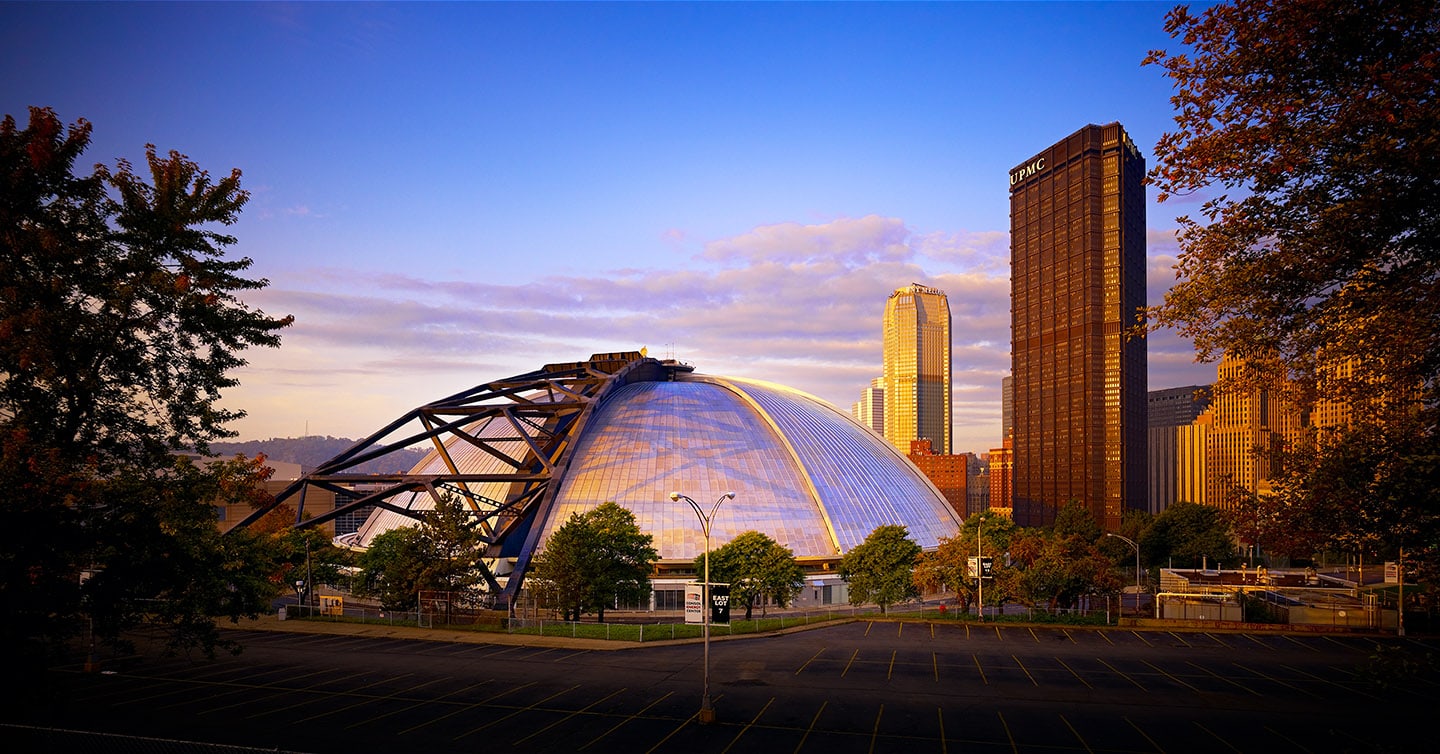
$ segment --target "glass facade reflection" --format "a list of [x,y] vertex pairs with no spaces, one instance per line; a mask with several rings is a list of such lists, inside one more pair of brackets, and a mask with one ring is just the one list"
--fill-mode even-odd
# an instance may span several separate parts
[[634,512],[642,529],[653,534],[663,560],[689,560],[704,552],[704,539],[690,506],[669,500],[670,491],[680,491],[708,507],[722,494],[734,490],[737,498],[723,503],[712,527],[712,547],[717,547],[747,530],[760,530],[802,557],[836,557],[858,544],[879,524],[904,523],[921,546],[934,547],[940,537],[956,533],[960,524],[938,492],[887,443],[829,405],[799,392],[766,383],[689,375],[672,382],[640,382],[616,390],[589,420],[546,523],[541,542],[570,516],[612,500]]

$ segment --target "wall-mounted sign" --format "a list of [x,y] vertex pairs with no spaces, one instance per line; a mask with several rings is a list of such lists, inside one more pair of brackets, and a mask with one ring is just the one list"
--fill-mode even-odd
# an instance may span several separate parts
[[1045,156],[1040,156],[1033,161],[1015,170],[1010,173],[1010,185],[1013,186],[1044,170],[1045,168]]

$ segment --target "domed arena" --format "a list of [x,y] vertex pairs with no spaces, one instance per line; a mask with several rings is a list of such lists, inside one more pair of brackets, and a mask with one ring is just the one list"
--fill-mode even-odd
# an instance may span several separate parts
[[[693,577],[693,560],[705,550],[705,540],[694,510],[670,497],[676,491],[707,507],[729,492],[713,521],[710,547],[717,548],[745,531],[759,530],[792,550],[808,575],[807,602],[825,603],[840,583],[835,571],[837,560],[882,524],[903,524],[921,547],[931,548],[959,531],[960,519],[944,497],[911,462],[880,437],[819,398],[770,382],[696,374],[691,366],[632,353],[598,354],[583,362],[549,365],[535,372],[487,384],[416,410],[288,488],[276,500],[302,500],[307,486],[342,491],[351,502],[304,522],[314,524],[361,505],[378,505],[357,532],[336,539],[346,546],[363,549],[381,532],[410,524],[442,494],[459,495],[482,520],[490,545],[485,563],[492,589],[508,600],[518,592],[531,557],[568,517],[613,501],[633,512],[641,529],[652,535],[661,558],[655,584],[658,593]],[[345,473],[345,467],[424,442],[429,452],[408,474],[366,476]]]

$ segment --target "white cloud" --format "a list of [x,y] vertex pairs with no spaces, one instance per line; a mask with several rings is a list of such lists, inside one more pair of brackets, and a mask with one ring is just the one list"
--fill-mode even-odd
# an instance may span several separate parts
[[[898,219],[870,216],[811,225],[785,224],[760,227],[736,237],[709,242],[703,254],[683,268],[616,271],[603,276],[553,276],[525,283],[472,280],[435,280],[400,274],[368,275],[332,268],[292,277],[250,297],[250,302],[272,314],[293,313],[297,316],[279,351],[253,355],[230,402],[252,413],[237,428],[250,438],[295,433],[295,412],[305,413],[315,433],[362,436],[418,404],[477,384],[529,371],[549,362],[575,360],[596,352],[649,348],[653,356],[673,352],[706,373],[766,379],[810,392],[845,410],[881,368],[880,324],[886,298],[896,288],[915,281],[946,290],[952,311],[957,450],[984,451],[999,444],[1000,380],[1009,370],[1009,294],[1007,234],[996,232],[914,235]],[[1187,351],[1179,339],[1159,332],[1151,340],[1151,381],[1187,373],[1178,358]],[[1164,257],[1152,254],[1152,280]]]

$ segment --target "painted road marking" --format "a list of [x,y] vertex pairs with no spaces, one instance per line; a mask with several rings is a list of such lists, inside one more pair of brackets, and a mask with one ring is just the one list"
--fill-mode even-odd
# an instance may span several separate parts
[[1317,699],[1322,698],[1312,692],[1308,691],[1279,679],[1258,671],[1252,669],[1238,663],[1231,663],[1236,666],[1251,673],[1296,691],[1307,695]]
[[1138,638],[1149,647],[1153,647],[1156,646],[1152,643],[1142,635],[1137,632],[1132,630],[1130,633]]
[[639,711],[623,719],[606,731],[579,748],[579,750],[584,750],[599,741],[608,736],[630,721],[638,718],[657,704],[671,696],[675,692],[666,692]]
[[1256,696],[1263,696],[1262,694],[1248,687],[1238,683],[1233,680],[1220,675],[1209,669],[1196,664],[1192,662],[1186,662],[1192,666],[1207,673],[1215,678],[1230,684],[1246,692]]
[[1165,754],[1163,748],[1142,729],[1127,717],[1121,717],[1154,748],[1154,750],[1160,754]]
[[[942,754],[948,754],[948,744],[944,728],[943,708],[937,707],[937,713],[939,724],[939,729],[941,748]],[[797,746],[796,754],[800,751]]]
[[460,707],[442,716],[430,719],[406,729],[397,732],[396,735],[400,735],[414,731],[458,714],[484,706],[490,702],[503,696],[536,684],[532,681],[497,693],[485,699],[470,705]]
[[1096,658],[1100,663],[1104,665],[1112,671],[1129,681],[1144,692],[1149,690],[1140,684],[1128,675],[1111,665],[1103,659],[1099,658]]
[[721,754],[727,754],[747,731],[750,730],[764,713],[775,701],[775,697],[771,697],[756,715],[742,728],[725,748],[721,752]]
[[997,715],[1001,723],[1011,747],[1012,754],[1018,754],[1019,750],[1017,745],[1006,720],[1001,712],[997,711]]
[[535,731],[523,738],[517,738],[516,743],[527,741],[547,731],[555,727],[568,719],[575,717],[575,715],[581,715],[590,711],[590,708],[594,707],[604,701],[608,701],[608,699],[622,691],[626,691],[626,689],[622,688],[611,692],[599,698],[582,708],[578,709],[574,712],[570,712],[570,714],[558,719],[545,727],[540,729],[539,731]]
[[[278,712],[294,710],[312,703],[340,696],[360,695],[365,697],[364,704],[379,698],[387,698],[418,688],[438,682],[443,679],[436,678],[431,680],[413,685],[393,694],[380,695],[368,694],[361,695],[355,693],[387,682],[394,679],[383,679],[352,689],[342,692],[320,692],[312,690],[316,684],[302,689],[295,689],[290,693],[298,695],[308,695],[308,698],[293,704],[255,713],[248,716],[244,719],[253,719]],[[361,677],[362,673],[350,674],[346,679]]]
[[1249,634],[1241,634],[1244,636],[1259,645],[1261,647],[1273,651],[1273,648],[1251,635]]
[[1108,631],[1102,631],[1104,630],[1098,632],[1101,637],[1108,643],[1112,646],[1116,646],[1115,645],[1114,641],[1110,639],[1108,635]]
[[1000,641],[1004,641],[1003,633],[1002,634],[998,625],[994,626],[996,634]]
[[847,663],[842,673],[842,678],[844,678],[853,663],[858,656],[858,649],[856,649],[849,661]]
[[938,657],[936,653],[932,652],[932,668],[934,675],[935,682],[939,683],[938,670]]
[[1059,717],[1066,726],[1068,728],[1089,754],[1093,754],[1093,750],[1088,743],[1062,713]]
[[1234,648],[1231,645],[1224,641],[1219,637],[1211,634],[1207,632],[1205,635],[1218,643],[1222,646],[1232,649]]
[[1288,669],[1326,684],[1332,685],[1347,692],[1361,695],[1373,699],[1378,700],[1381,698],[1366,692],[1343,685],[1308,672],[1282,663],[1281,667]]
[[1303,752],[1306,754],[1310,754],[1311,750],[1290,738],[1268,726],[1263,726],[1265,730],[1289,743],[1297,751]]
[[421,700],[407,706],[391,710],[382,714],[366,718],[346,726],[346,729],[352,729],[362,725],[369,724],[389,717],[427,704],[438,703],[449,697],[470,691],[493,682],[493,678],[448,693],[436,698],[427,700]]
[[898,653],[898,650],[892,650],[892,655],[887,672],[887,681],[892,679],[893,674],[893,670],[897,653]]
[[1318,653],[1320,650],[1315,647],[1297,640],[1288,636],[1282,635],[1283,638],[1297,645]]
[[1038,637],[1033,628],[1027,627],[1027,630],[1031,633],[1032,637],[1037,644],[1041,642]]
[[[380,696],[374,695],[358,695],[363,697],[358,701],[346,706],[333,710],[313,715],[304,719],[288,723],[288,726],[307,722],[340,712],[345,711],[378,701],[401,698],[400,695],[439,681],[443,679],[437,678],[430,681],[414,685],[393,694]],[[357,691],[374,686],[382,682],[378,681],[376,683],[360,687]],[[310,702],[307,702],[280,709],[293,709]],[[249,716],[252,718],[271,713],[265,712]],[[343,694],[347,696],[356,695],[352,690]],[[310,700],[316,701],[329,696]]]
[[799,754],[803,747],[806,740],[813,730],[825,708],[828,704],[828,699],[822,702],[822,703],[812,719],[811,723],[806,729],[795,749],[793,754]]
[[530,711],[547,702],[582,687],[578,684],[567,689],[557,692],[526,707],[513,710],[508,714],[495,719],[469,731],[453,738],[452,740],[459,740],[516,716],[523,712]]
[[863,636],[867,638],[870,631],[873,626],[873,622],[867,622],[865,630]]
[[1166,632],[1171,636],[1179,641],[1183,644],[1188,648],[1193,648],[1193,645],[1191,644],[1182,637],[1173,632]]
[[1244,754],[1241,750],[1237,748],[1227,740],[1207,728],[1198,721],[1194,721],[1194,725],[1211,736],[1237,754]]
[[284,678],[265,684],[254,686],[246,684],[236,689],[206,700],[207,704],[205,709],[197,711],[196,715],[205,715],[239,706],[254,701],[254,697],[241,700],[233,704],[217,707],[208,706],[208,702],[234,694],[263,689],[272,689],[283,690],[288,693],[297,689],[284,689],[275,685],[285,681],[293,681],[324,673],[328,673],[331,669],[323,669],[290,678]]
[[1018,657],[1012,654],[1012,659],[1014,659],[1017,664],[1031,681],[1034,686],[1038,687],[1038,683],[1025,666],[1018,658]]
[[818,651],[795,671],[795,675],[799,675],[813,660],[819,657],[824,652],[826,648],[823,647]]
[[897,622],[897,638],[900,638],[903,633],[903,628],[905,624],[902,620],[901,622]]
[[1093,686],[1062,660],[1056,656],[1057,663],[1058,662],[1075,676],[1075,678],[1087,687],[1093,689]]
[[873,754],[874,752],[884,708],[884,704],[882,702],[879,707],[872,731],[870,745],[868,750],[869,754]]
[[978,656],[972,654],[972,658],[974,661],[981,678],[985,685],[988,685],[988,680],[986,677],[978,659]]
[[1067,630],[1062,628],[1062,632],[1066,638],[1070,640],[1072,644],[1078,644],[1071,634]]
[[1186,682],[1155,665],[1147,660],[1142,660],[1142,662],[1168,678],[1188,688],[1197,693],[1201,693],[1199,689]]

